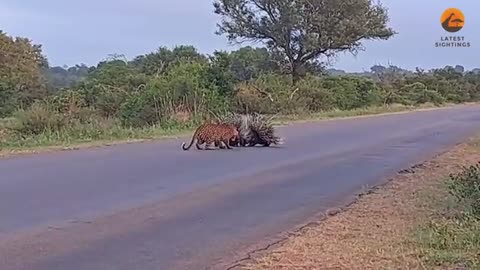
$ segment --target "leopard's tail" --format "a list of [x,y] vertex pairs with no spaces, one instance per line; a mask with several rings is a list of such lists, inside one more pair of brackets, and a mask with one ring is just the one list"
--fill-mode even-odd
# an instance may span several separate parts
[[196,131],[194,133],[191,140],[190,144],[185,148],[186,143],[184,141],[182,144],[182,149],[185,150],[189,150],[193,144],[196,138],[198,133],[202,126],[201,126],[199,127],[198,127]]

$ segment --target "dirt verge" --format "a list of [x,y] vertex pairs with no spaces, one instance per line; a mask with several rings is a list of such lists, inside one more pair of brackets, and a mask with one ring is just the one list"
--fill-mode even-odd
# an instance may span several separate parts
[[[387,184],[360,197],[356,202],[335,215],[327,218],[316,225],[308,227],[290,237],[279,246],[275,247],[239,263],[235,269],[261,270],[266,269],[282,270],[287,269],[423,269],[435,268],[425,263],[425,256],[429,255],[413,236],[416,230],[428,221],[441,210],[438,203],[445,197],[445,191],[441,185],[449,174],[461,172],[463,166],[471,165],[480,161],[479,138],[472,138],[466,142],[455,146],[451,150],[401,173],[396,176]],[[437,269],[467,269],[451,267],[443,265]]]

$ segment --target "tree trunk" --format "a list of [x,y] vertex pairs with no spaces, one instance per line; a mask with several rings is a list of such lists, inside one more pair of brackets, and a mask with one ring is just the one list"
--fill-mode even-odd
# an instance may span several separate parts
[[299,79],[299,74],[295,72],[296,73],[292,73],[292,85],[295,86],[296,86],[296,85],[300,78]]
[[292,59],[291,61],[290,59],[291,67],[292,85],[295,86],[298,82],[305,74],[305,63],[302,62],[298,59]]
[[292,65],[292,69],[291,73],[292,79],[292,85],[295,86],[299,80],[300,79],[299,68],[298,64],[295,62],[293,62]]

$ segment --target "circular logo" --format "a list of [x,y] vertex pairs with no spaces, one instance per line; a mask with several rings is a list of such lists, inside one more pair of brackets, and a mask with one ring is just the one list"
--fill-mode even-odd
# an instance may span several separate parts
[[464,25],[465,19],[464,15],[459,9],[455,8],[447,8],[443,13],[441,17],[441,24],[444,29],[449,32],[456,32],[462,29]]

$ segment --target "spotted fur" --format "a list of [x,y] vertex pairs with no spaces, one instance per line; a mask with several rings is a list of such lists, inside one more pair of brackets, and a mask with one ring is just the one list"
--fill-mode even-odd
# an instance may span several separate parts
[[207,149],[210,144],[214,143],[216,147],[223,149],[226,147],[229,149],[233,149],[230,145],[231,141],[238,140],[239,134],[238,130],[233,125],[225,123],[205,123],[198,127],[194,134],[188,147],[185,147],[185,142],[182,143],[182,150],[188,150],[192,146],[195,140],[197,140],[196,145],[197,149],[202,149],[200,146],[205,143],[205,149]]

